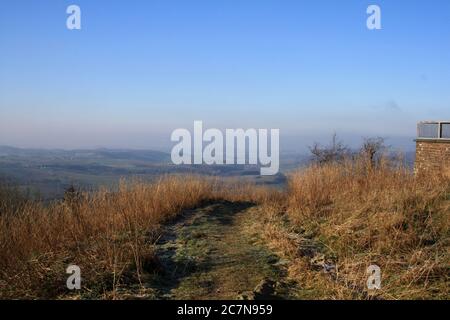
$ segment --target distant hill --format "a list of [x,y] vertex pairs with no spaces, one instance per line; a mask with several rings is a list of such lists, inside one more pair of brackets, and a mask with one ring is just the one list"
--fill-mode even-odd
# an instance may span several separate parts
[[19,157],[39,157],[45,159],[69,159],[73,160],[78,159],[115,159],[119,160],[121,159],[130,160],[147,161],[160,163],[169,162],[170,160],[170,154],[162,152],[150,150],[139,150],[117,149],[107,149],[103,148],[97,149],[78,149],[74,150],[52,149],[26,149],[7,146],[0,146],[0,156]]

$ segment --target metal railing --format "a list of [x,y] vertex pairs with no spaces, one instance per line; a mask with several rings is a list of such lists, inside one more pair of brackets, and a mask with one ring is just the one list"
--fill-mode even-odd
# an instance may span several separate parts
[[450,121],[426,121],[418,123],[417,128],[417,137],[420,139],[441,139],[450,140]]

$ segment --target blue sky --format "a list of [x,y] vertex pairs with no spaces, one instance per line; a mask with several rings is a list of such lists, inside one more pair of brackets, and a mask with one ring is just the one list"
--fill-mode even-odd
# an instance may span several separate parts
[[[170,132],[179,127],[192,128],[194,120],[203,120],[205,127],[230,128],[279,128],[282,136],[289,137],[294,146],[297,141],[319,140],[335,131],[343,137],[382,136],[397,139],[413,139],[417,120],[450,119],[450,0],[327,1],[247,0],[161,0],[135,1],[111,0],[42,0],[38,1],[2,0],[0,4],[0,145],[61,148],[100,147],[158,148],[170,145]],[[66,29],[66,8],[71,4],[79,4],[82,14],[82,30]],[[366,8],[371,4],[380,5],[382,14],[382,30],[368,30]]]

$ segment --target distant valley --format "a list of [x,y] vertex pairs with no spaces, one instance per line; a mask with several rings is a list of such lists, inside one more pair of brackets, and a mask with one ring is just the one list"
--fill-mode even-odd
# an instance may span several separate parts
[[[148,150],[107,149],[79,150],[45,149],[24,149],[5,146],[0,146],[0,179],[18,187],[32,197],[45,200],[49,200],[62,197],[66,189],[72,185],[83,190],[94,190],[102,186],[115,189],[121,179],[138,179],[144,181],[152,181],[163,175],[170,174],[193,174],[234,178],[251,181],[260,184],[270,184],[282,187],[286,181],[283,173],[273,176],[260,177],[258,167],[247,165],[216,165],[212,166],[200,165],[172,165],[169,154],[164,152]],[[307,162],[309,156],[292,154],[284,157],[281,161],[282,171],[293,169]]]
[[[189,174],[213,176],[252,182],[260,185],[265,184],[281,188],[285,187],[286,173],[307,164],[310,159],[310,155],[292,152],[280,155],[280,173],[274,176],[260,176],[259,167],[250,165],[175,165],[171,163],[170,154],[165,152],[148,150],[108,149],[87,149],[73,150],[51,149],[26,149],[4,146],[0,146],[0,179],[18,187],[30,196],[37,199],[48,200],[62,198],[66,189],[72,185],[79,189],[88,191],[97,189],[102,186],[112,189],[116,188],[121,179],[138,179],[144,181],[153,181],[159,177],[169,174]],[[405,157],[406,164],[411,167],[414,161],[414,152],[406,152]]]

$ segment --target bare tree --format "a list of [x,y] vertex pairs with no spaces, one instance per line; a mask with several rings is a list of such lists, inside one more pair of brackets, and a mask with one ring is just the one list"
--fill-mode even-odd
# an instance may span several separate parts
[[310,151],[312,154],[313,161],[319,164],[323,164],[333,162],[338,162],[343,160],[351,155],[350,149],[342,142],[337,139],[336,133],[334,133],[330,145],[326,146],[322,146],[316,142],[313,146],[309,147]]
[[385,139],[380,137],[376,137],[372,138],[364,138],[364,141],[362,146],[360,150],[360,154],[365,158],[371,168],[373,168],[377,163],[379,161],[382,154],[387,148],[385,144]]

